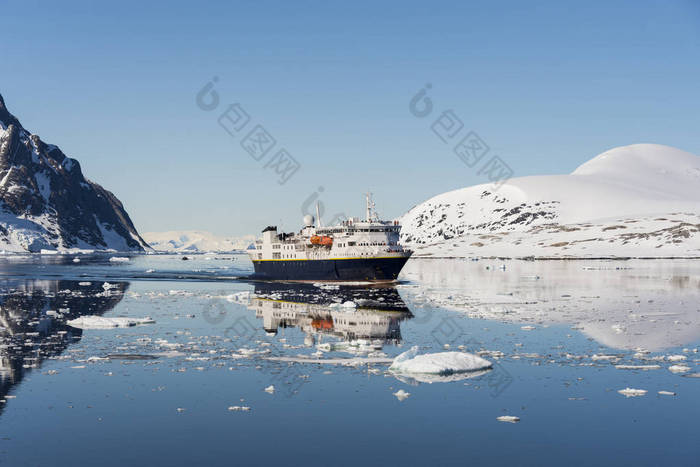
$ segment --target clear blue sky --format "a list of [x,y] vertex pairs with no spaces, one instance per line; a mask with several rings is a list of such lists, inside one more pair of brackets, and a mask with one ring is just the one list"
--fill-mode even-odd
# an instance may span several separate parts
[[[122,200],[139,230],[199,229],[234,235],[257,232],[268,223],[281,223],[287,230],[299,227],[302,202],[320,186],[326,188],[321,198],[329,213],[363,214],[362,192],[371,189],[383,217],[396,217],[417,203],[444,191],[484,182],[474,169],[467,168],[430,130],[430,124],[441,110],[451,109],[520,175],[567,172],[610,147],[642,142],[669,144],[700,155],[700,1],[464,2],[207,2],[26,2],[2,9],[2,46],[0,54],[0,93],[25,127],[79,160],[87,177],[113,191]],[[237,101],[252,117],[249,128],[260,122],[301,164],[300,170],[282,187],[265,165],[252,159],[217,123],[218,114]],[[221,102],[219,109],[206,113],[195,105],[195,94],[215,75]],[[408,101],[428,82],[434,113],[423,120],[408,112]]]

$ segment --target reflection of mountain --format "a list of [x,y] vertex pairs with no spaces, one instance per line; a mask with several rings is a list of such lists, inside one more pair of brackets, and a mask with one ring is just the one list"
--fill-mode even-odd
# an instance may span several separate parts
[[111,284],[103,286],[104,282],[48,281],[28,280],[5,282],[0,286],[0,398],[4,398],[14,385],[18,384],[24,376],[25,372],[38,367],[44,359],[61,354],[70,343],[80,339],[83,331],[66,325],[66,320],[89,314],[102,315],[121,301],[128,286],[125,282]]
[[[329,285],[318,287],[308,284],[258,283],[255,287],[255,295],[251,301],[250,308],[256,310],[256,317],[262,319],[264,328],[268,333],[276,333],[279,328],[298,327],[313,341],[314,336],[327,335],[339,337],[347,341],[365,339],[396,343],[401,340],[399,321],[413,317],[394,287],[389,286],[377,287],[364,287]],[[342,307],[336,305],[350,301],[356,304],[355,308]]]
[[601,261],[503,261],[426,260],[414,259],[404,268],[403,275],[412,282],[398,287],[409,303],[423,303],[463,312],[469,317],[527,324],[564,324],[573,325],[600,343],[614,348],[631,350],[641,348],[652,351],[690,344],[700,338],[700,264],[696,261],[663,260]]

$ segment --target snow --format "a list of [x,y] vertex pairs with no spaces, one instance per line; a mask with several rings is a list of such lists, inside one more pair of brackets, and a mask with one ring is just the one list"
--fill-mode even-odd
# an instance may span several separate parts
[[401,354],[394,359],[389,370],[398,373],[407,373],[448,375],[458,373],[469,372],[487,369],[492,367],[492,363],[482,358],[472,354],[461,352],[449,352],[431,353],[418,355],[419,347],[415,346],[408,351]]
[[478,185],[449,192],[436,196],[413,208],[402,217],[401,241],[421,256],[578,257],[619,256],[650,257],[671,256],[700,257],[700,158],[675,148],[653,144],[638,144],[610,150],[586,162],[569,175],[530,176],[510,179],[495,193],[491,185]]
[[205,231],[168,231],[164,232],[149,232],[142,235],[145,241],[153,248],[158,251],[175,252],[186,252],[190,253],[203,252],[227,252],[246,249],[249,245],[255,241],[255,235],[247,235],[240,237],[229,237],[221,236]]
[[72,320],[68,320],[67,324],[72,327],[83,329],[97,329],[123,327],[129,327],[138,325],[155,323],[155,321],[148,317],[142,318],[116,317],[104,317],[93,315],[87,315]]
[[637,397],[646,395],[647,391],[648,390],[639,389],[635,389],[627,387],[627,388],[620,390],[618,390],[618,392],[626,397]]

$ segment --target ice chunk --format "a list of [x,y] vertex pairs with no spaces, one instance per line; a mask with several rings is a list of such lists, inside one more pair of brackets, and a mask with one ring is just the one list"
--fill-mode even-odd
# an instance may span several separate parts
[[149,317],[140,318],[118,317],[104,317],[92,315],[84,316],[65,322],[71,327],[83,329],[100,329],[105,328],[128,327],[145,324],[155,323],[155,321]]
[[677,394],[674,392],[662,390],[660,391],[658,391],[658,393],[659,395],[674,396]]
[[621,390],[618,390],[618,392],[626,397],[634,397],[643,396],[648,392],[646,391],[648,390],[628,388],[630,387]]
[[492,367],[492,363],[478,356],[469,353],[459,352],[447,352],[433,353],[418,355],[418,346],[414,346],[408,351],[401,354],[395,358],[389,370],[398,373],[407,373],[430,374],[446,375],[483,370]]
[[514,423],[520,422],[520,418],[516,416],[504,415],[505,416],[501,416],[497,417],[497,420],[501,422]]
[[597,361],[606,361],[619,359],[619,357],[615,355],[604,355],[594,354],[591,358],[592,360]]
[[225,297],[227,301],[235,303],[248,303],[251,297],[251,295],[250,291],[242,291],[244,292],[240,292],[228,295]]
[[130,258],[126,257],[112,257],[108,260],[111,262],[128,262]]
[[250,407],[246,406],[229,406],[228,409],[230,411],[250,411],[251,409]]
[[668,366],[668,370],[674,373],[684,373],[690,371],[691,369],[689,366],[680,364],[676,364],[669,367]]
[[264,391],[270,394],[273,394],[275,392],[275,388],[274,385],[270,385],[264,389]]
[[659,365],[654,364],[646,365],[624,365],[620,364],[622,365],[615,365],[615,368],[619,369],[630,370],[652,370],[659,369],[662,367]]
[[352,301],[346,301],[341,304],[342,303],[334,303],[330,305],[329,304],[329,308],[342,308],[353,309],[357,307],[356,303]]
[[407,392],[402,389],[400,389],[392,394],[401,402],[408,398],[411,394]]

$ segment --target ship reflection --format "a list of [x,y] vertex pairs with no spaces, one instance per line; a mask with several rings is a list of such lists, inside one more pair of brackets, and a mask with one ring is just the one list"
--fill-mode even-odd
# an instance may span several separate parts
[[59,355],[72,343],[82,338],[82,330],[65,325],[66,321],[87,314],[101,315],[110,310],[121,301],[128,286],[126,282],[112,283],[109,289],[105,289],[102,282],[82,282],[66,280],[54,281],[26,280],[28,281],[6,281],[0,284],[0,399],[4,399],[11,389],[22,380],[26,373],[39,367],[45,359]]
[[289,328],[299,328],[305,335],[305,346],[316,346],[322,351],[370,352],[381,349],[384,344],[396,344],[401,342],[400,322],[413,316],[394,287],[388,285],[369,287],[341,285],[324,285],[273,283],[257,283],[249,307],[256,312],[256,318],[261,319],[265,330],[269,334],[277,334],[280,329]]

